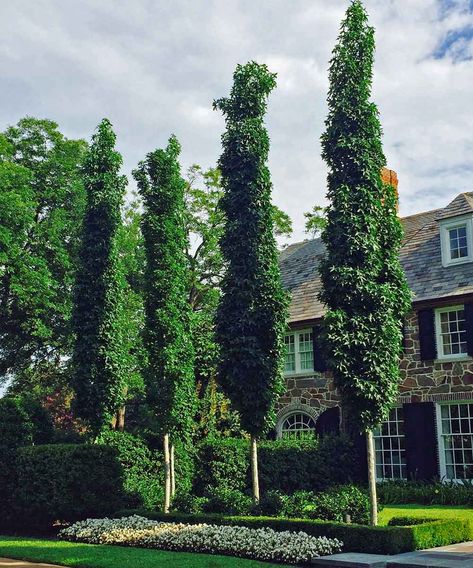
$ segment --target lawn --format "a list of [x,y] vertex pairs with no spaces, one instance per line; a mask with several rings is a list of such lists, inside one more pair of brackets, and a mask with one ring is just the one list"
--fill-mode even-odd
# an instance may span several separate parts
[[156,568],[162,566],[168,568],[281,568],[280,564],[276,565],[264,562],[214,555],[164,551],[101,545],[90,545],[86,544],[35,538],[0,536],[0,556],[41,562],[58,564],[74,567],[103,568]]
[[445,518],[456,518],[469,520],[473,523],[473,508],[465,506],[447,506],[431,505],[433,506],[410,504],[403,505],[386,505],[379,515],[379,524],[386,525],[391,518],[396,516],[429,517],[440,519]]

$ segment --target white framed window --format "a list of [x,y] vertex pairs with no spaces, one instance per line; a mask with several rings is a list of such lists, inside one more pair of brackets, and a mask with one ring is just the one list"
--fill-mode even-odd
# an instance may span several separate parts
[[315,432],[315,420],[307,414],[303,412],[295,412],[288,415],[283,421],[281,427],[281,437],[302,437],[308,435],[313,435]]
[[440,222],[442,261],[444,267],[473,261],[473,254],[472,221],[471,216],[463,216],[456,219],[445,220]]
[[311,329],[304,329],[285,334],[285,345],[286,349],[285,362],[285,375],[313,372],[314,368],[313,339],[313,334]]
[[375,447],[376,469],[376,476],[378,480],[407,479],[405,443],[403,411],[402,406],[391,409],[387,422],[383,422],[378,428],[373,431]]
[[435,313],[436,327],[436,332],[437,354],[438,359],[463,358],[468,356],[467,350],[466,327],[465,313],[463,304],[449,307],[436,309]]
[[439,443],[440,468],[441,476],[449,480],[473,479],[473,403],[465,403],[442,403],[437,406],[437,412]]

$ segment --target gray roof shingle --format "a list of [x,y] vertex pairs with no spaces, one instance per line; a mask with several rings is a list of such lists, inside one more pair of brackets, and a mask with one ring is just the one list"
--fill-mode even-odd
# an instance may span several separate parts
[[[442,267],[439,226],[438,220],[449,217],[473,212],[473,194],[459,194],[445,209],[438,209],[406,217],[401,220],[404,227],[404,240],[400,253],[400,258],[410,287],[413,293],[413,302],[473,293],[473,263],[469,263],[446,267]],[[320,238],[292,244],[280,253],[280,265],[283,285],[291,294],[290,315],[289,320],[292,324],[298,321],[317,319],[324,315],[325,307],[316,299],[321,286],[318,270],[318,264],[324,253],[324,246]],[[447,211],[447,217],[443,216]]]

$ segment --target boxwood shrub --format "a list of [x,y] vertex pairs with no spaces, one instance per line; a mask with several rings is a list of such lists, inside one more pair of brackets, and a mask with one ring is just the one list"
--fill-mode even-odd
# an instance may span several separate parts
[[421,481],[390,481],[384,482],[378,485],[378,497],[381,503],[388,504],[407,504],[412,503],[430,505],[473,505],[473,483],[469,480],[464,480],[461,482],[451,482],[444,480],[437,480],[429,483]]
[[123,491],[123,471],[115,449],[101,445],[65,445],[57,444],[25,447],[17,449],[13,497],[9,517],[2,515],[2,523],[10,528],[18,527],[22,528],[31,527],[45,528],[57,520],[72,521],[88,517],[102,517],[108,515],[126,502]]
[[369,526],[303,519],[286,519],[266,517],[246,517],[215,515],[190,515],[175,513],[163,514],[140,510],[118,511],[115,516],[129,516],[135,514],[159,521],[176,522],[195,524],[202,523],[246,526],[252,528],[268,527],[278,531],[303,531],[314,536],[324,536],[341,540],[344,544],[344,550],[348,552],[357,552],[379,554],[395,554],[466,541],[472,537],[469,521],[453,519],[426,522],[422,524],[407,526]]

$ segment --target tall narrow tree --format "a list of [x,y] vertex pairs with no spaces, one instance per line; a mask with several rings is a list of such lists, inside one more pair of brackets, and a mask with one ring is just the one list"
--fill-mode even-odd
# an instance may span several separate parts
[[145,288],[145,343],[148,354],[148,365],[146,376],[149,397],[163,436],[165,459],[165,493],[164,512],[169,510],[174,475],[172,465],[173,443],[178,437],[184,442],[189,442],[196,408],[196,397],[193,364],[194,355],[190,334],[189,275],[186,254],[185,210],[184,192],[186,184],[181,176],[179,162],[180,146],[174,135],[170,139],[166,149],[159,149],[149,154],[133,173],[144,203],[142,226],[146,255]]
[[347,412],[356,419],[360,430],[367,433],[368,461],[373,524],[376,524],[376,493],[372,429],[384,419],[397,398],[399,379],[399,359],[401,351],[401,324],[410,304],[410,294],[400,265],[398,256],[402,235],[402,228],[396,212],[397,197],[392,187],[384,185],[379,174],[385,163],[381,140],[381,129],[376,106],[370,101],[374,50],[374,29],[369,26],[366,12],[360,0],[354,0],[348,9],[334,50],[329,72],[330,84],[328,99],[329,112],[322,140],[323,156],[328,166],[328,197],[330,201],[326,227],[322,237],[326,247],[326,257],[320,266],[323,288],[320,296],[328,310],[324,319],[326,343],[335,382]]
[[219,161],[224,192],[221,202],[226,218],[224,233],[221,239],[221,248],[227,269],[222,282],[222,297],[218,308],[216,330],[221,352],[219,371],[221,385],[234,406],[240,412],[242,428],[251,435],[251,458],[254,502],[259,501],[259,489],[257,459],[257,440],[274,422],[274,407],[277,396],[283,392],[282,372],[283,338],[286,322],[287,297],[281,286],[276,243],[273,234],[270,173],[266,165],[269,149],[269,138],[263,122],[269,94],[276,85],[275,76],[265,66],[254,62],[236,67],[230,98],[218,99],[213,105],[225,114],[226,130],[222,137],[223,151]]
[[75,333],[72,384],[75,394],[75,407],[77,414],[88,422],[95,437],[105,426],[110,424],[114,415],[123,402],[124,392],[124,363],[126,359],[121,327],[122,311],[123,274],[119,268],[117,249],[117,236],[121,221],[121,210],[127,179],[119,174],[122,163],[121,155],[115,150],[116,137],[108,120],[104,118],[98,127],[85,160],[84,169],[84,182],[87,194],[87,200],[79,259],[79,266],[75,286],[73,324]]

